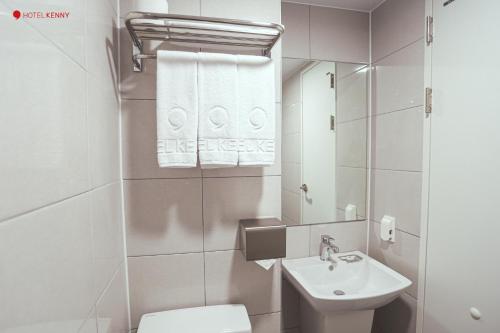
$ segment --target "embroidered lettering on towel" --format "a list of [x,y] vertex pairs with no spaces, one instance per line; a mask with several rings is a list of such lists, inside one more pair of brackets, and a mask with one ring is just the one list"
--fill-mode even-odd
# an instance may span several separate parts
[[198,147],[199,151],[213,152],[224,151],[254,152],[265,152],[270,153],[275,151],[275,140],[257,139],[228,139],[220,138],[218,139],[199,139],[198,143]]
[[197,144],[196,140],[186,139],[168,139],[164,140],[157,140],[157,149],[158,153],[164,154],[173,153],[196,153]]
[[269,139],[242,139],[240,140],[239,151],[242,152],[260,152],[271,153],[275,151],[275,140]]

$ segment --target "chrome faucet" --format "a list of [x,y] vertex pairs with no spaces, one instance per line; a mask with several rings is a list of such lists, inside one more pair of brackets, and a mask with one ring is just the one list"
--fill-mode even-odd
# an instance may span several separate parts
[[334,244],[335,239],[332,237],[328,235],[321,235],[320,252],[320,259],[323,261],[329,261],[334,264],[338,262],[333,258],[333,254],[338,253],[340,252],[339,247]]

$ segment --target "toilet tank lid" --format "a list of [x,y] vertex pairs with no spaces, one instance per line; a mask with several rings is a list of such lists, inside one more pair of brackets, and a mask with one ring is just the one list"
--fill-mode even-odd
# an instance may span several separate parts
[[144,314],[141,319],[137,333],[229,333],[251,333],[251,326],[246,308],[242,305],[225,305],[209,306],[172,310],[168,311]]

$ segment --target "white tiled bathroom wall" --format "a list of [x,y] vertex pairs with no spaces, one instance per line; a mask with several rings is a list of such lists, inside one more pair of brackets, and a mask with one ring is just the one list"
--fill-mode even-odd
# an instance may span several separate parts
[[[281,218],[281,148],[277,152],[277,163],[271,167],[261,168],[236,168],[211,170],[191,169],[160,169],[157,164],[155,151],[156,123],[156,66],[154,61],[145,61],[146,70],[142,73],[133,73],[130,61],[131,43],[122,23],[121,35],[122,115],[124,185],[125,191],[125,212],[131,305],[132,329],[136,329],[141,315],[148,312],[196,306],[230,303],[242,303],[246,305],[255,333],[280,332],[281,292],[281,269],[279,264],[267,271],[252,263],[247,263],[240,252],[237,232],[238,220],[242,218],[273,216]],[[242,0],[169,0],[169,12],[175,14],[199,15],[273,22],[281,22],[281,2],[277,0],[246,1]],[[276,68],[276,119],[281,120],[281,48],[278,43],[272,53]],[[134,9],[134,1],[122,1],[121,22],[128,12]],[[277,138],[281,137],[281,122],[277,121]]]
[[[128,328],[128,306],[124,249],[120,165],[118,66],[118,4],[112,1],[92,0],[83,1],[75,0],[34,1],[2,0],[0,4],[0,29],[3,35],[0,44],[2,65],[0,71],[2,97],[0,101],[0,160],[0,296],[0,332],[126,332]],[[25,11],[65,10],[70,12],[69,18],[64,20],[21,19],[17,21],[11,16],[14,9]]]
[[[371,128],[372,134],[371,186],[371,214],[369,244],[369,255],[409,278],[413,283],[409,290],[393,303],[376,310],[374,321],[373,332],[393,332],[414,333],[417,301],[420,230],[420,211],[421,203],[423,126],[424,112],[423,100],[424,92],[424,6],[425,0],[387,0],[372,12],[372,109]],[[391,245],[380,240],[380,221],[384,214],[396,217],[396,242]]]

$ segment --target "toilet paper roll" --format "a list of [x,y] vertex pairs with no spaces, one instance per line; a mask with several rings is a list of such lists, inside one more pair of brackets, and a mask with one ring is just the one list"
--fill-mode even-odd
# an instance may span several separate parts
[[259,260],[255,261],[256,264],[260,266],[266,270],[268,270],[273,266],[276,261],[276,259],[269,259],[265,260]]

